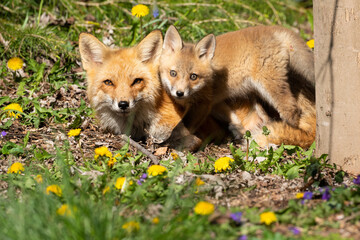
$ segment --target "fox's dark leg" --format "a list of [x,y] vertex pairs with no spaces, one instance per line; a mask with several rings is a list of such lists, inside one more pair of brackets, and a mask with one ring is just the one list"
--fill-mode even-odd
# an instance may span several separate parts
[[197,130],[204,122],[210,114],[212,107],[212,106],[211,102],[200,102],[198,103],[193,105],[189,108],[184,117],[182,121],[184,125],[190,132],[191,133],[195,133]]
[[229,124],[229,129],[235,139],[240,140],[243,136],[245,132],[245,129],[241,121],[236,114],[236,112],[232,110],[226,102],[222,102],[217,104],[213,107],[212,112],[211,114],[217,119],[223,122],[225,122]]

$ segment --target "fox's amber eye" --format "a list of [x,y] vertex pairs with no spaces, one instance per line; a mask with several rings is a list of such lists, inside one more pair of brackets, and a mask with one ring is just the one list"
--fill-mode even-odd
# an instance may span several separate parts
[[175,70],[171,70],[170,72],[170,76],[175,77],[177,76],[177,72]]
[[190,79],[192,80],[196,80],[198,76],[197,74],[193,73],[190,75]]
[[107,79],[107,80],[104,81],[104,84],[108,86],[113,86],[114,85],[112,81]]
[[141,78],[137,78],[133,81],[132,85],[138,84],[139,83],[143,81],[143,79]]

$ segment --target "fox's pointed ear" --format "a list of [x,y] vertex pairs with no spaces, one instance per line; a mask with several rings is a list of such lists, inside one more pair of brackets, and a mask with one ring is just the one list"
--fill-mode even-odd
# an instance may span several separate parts
[[167,51],[171,50],[170,51],[174,52],[182,49],[183,47],[183,42],[179,33],[176,28],[172,25],[168,28],[164,38],[163,50]]
[[150,60],[155,60],[159,58],[161,54],[162,49],[163,39],[162,34],[160,30],[154,30],[145,37],[137,46],[137,50],[139,59],[143,62],[146,62]]
[[93,35],[85,33],[81,33],[79,39],[79,47],[83,68],[86,70],[90,69],[92,65],[96,64],[100,64],[103,63],[108,47],[107,47],[95,37]]
[[195,47],[195,50],[197,54],[200,59],[209,59],[209,60],[213,58],[215,51],[216,42],[215,37],[213,34],[209,34],[197,43]]

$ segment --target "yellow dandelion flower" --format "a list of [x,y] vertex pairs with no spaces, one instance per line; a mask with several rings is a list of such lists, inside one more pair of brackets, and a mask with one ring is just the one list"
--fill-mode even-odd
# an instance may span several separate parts
[[120,189],[122,189],[124,184],[126,180],[126,177],[120,177],[118,178],[117,179],[115,184],[114,184],[116,189],[122,190]]
[[268,211],[270,212],[264,212],[261,214],[260,215],[260,221],[261,223],[265,223],[266,225],[270,225],[272,223],[277,221],[276,214],[275,216],[274,212]]
[[43,183],[43,179],[42,175],[38,175],[35,177],[35,181],[38,183]]
[[115,158],[110,158],[108,162],[107,163],[108,167],[111,168],[112,168],[117,161]]
[[159,165],[153,165],[149,167],[147,171],[149,175],[154,176],[161,175],[168,170],[163,166]]
[[131,186],[134,184],[133,180],[130,180],[129,183],[130,187]]
[[152,219],[152,223],[154,224],[158,224],[159,223],[159,219],[160,218],[156,217]]
[[230,162],[231,162],[235,161],[229,157],[222,157],[215,161],[214,165],[215,171],[216,172],[220,172],[225,171],[232,168],[230,166]]
[[22,113],[23,111],[22,107],[18,104],[16,103],[12,103],[3,108],[4,111],[8,111],[7,112],[8,117],[13,117],[17,118],[21,115],[19,114],[14,112],[14,110],[15,110]]
[[125,156],[127,157],[131,157],[131,153],[126,153]]
[[205,182],[200,179],[202,178],[197,177],[195,182],[196,186],[200,186],[205,184]]
[[50,192],[51,192],[55,194],[60,197],[62,196],[62,192],[61,188],[57,185],[53,184],[55,185],[50,185],[46,188],[46,192],[49,196]]
[[7,174],[8,173],[20,173],[24,171],[25,170],[23,164],[19,162],[16,162],[12,164],[8,170]]
[[110,191],[110,187],[108,186],[106,186],[103,190],[102,194],[104,195],[108,192]]
[[296,196],[297,199],[302,199],[304,197],[304,193],[300,192],[302,193],[297,193]]
[[67,204],[64,204],[59,207],[61,208],[58,208],[56,212],[58,215],[65,216],[65,215],[67,216],[71,216],[72,214],[72,212]]
[[119,153],[118,153],[113,157],[117,158],[121,158],[123,156]]
[[214,212],[215,208],[216,207],[212,204],[208,202],[204,201],[199,201],[194,208],[194,212],[197,214],[202,215],[208,215]]
[[122,225],[122,228],[128,231],[129,233],[135,231],[139,230],[140,227],[138,222],[134,221],[129,221],[131,222],[128,222]]
[[74,137],[80,135],[81,129],[72,129],[68,132],[68,136],[70,137]]
[[171,153],[172,158],[175,160],[179,159],[179,157],[177,153]]
[[97,160],[99,156],[105,156],[110,158],[112,157],[112,153],[110,152],[106,146],[101,146],[103,147],[96,148],[95,151],[95,159]]
[[133,16],[139,17],[143,17],[149,14],[149,8],[146,6],[142,4],[137,4],[139,5],[134,6],[131,11]]
[[195,191],[196,195],[199,191],[199,186],[206,184],[204,183],[206,182],[202,181],[200,177],[197,177],[195,181],[195,185],[197,186],[197,190]]
[[9,59],[7,63],[7,65],[10,70],[16,71],[22,68],[24,63],[22,59],[17,57],[16,57]]
[[312,40],[307,41],[307,43],[306,43],[309,48],[313,49],[314,47],[314,39],[310,39]]

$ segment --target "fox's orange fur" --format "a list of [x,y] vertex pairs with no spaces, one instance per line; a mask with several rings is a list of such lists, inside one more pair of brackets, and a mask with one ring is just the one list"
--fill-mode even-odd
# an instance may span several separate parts
[[[176,29],[172,25],[166,33],[160,60],[160,73],[163,84],[170,96],[186,109],[186,115],[183,120],[184,124],[192,131],[196,130],[211,112],[229,123],[236,136],[241,136],[246,128],[256,132],[263,125],[267,125],[271,132],[269,137],[265,138],[260,134],[254,134],[259,142],[284,143],[308,146],[314,141],[315,135],[316,123],[314,88],[314,70],[313,55],[301,38],[291,31],[281,27],[272,27],[258,26],[224,34],[216,37],[209,35],[202,39],[196,45],[184,43]],[[263,108],[258,100],[263,100],[278,112],[280,119],[273,119]]]
[[138,140],[149,136],[155,136],[159,142],[166,140],[170,135],[175,126],[180,122],[183,115],[183,110],[175,104],[163,90],[158,77],[159,57],[162,45],[162,36],[161,32],[157,30],[152,32],[135,47],[116,49],[112,49],[106,46],[90,34],[82,33],[79,40],[79,46],[83,67],[87,73],[87,92],[92,106],[95,110],[101,125],[105,129],[117,134],[127,134]]

